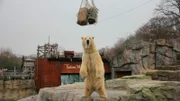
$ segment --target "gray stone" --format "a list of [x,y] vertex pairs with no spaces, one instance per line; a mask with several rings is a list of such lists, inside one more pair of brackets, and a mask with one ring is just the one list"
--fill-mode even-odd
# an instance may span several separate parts
[[[178,54],[180,54],[180,38],[176,39],[170,40],[161,39],[157,40],[157,46],[155,43],[151,43],[143,41],[141,41],[141,40],[134,43],[131,48],[127,49],[125,49],[123,53],[117,54],[119,55],[112,57],[115,58],[116,56],[116,59],[112,61],[116,67],[126,69],[128,70],[129,68],[130,67],[132,71],[132,74],[139,74],[145,71],[155,69],[155,67],[170,65],[175,65],[180,64],[180,63],[177,57],[179,57]],[[129,66],[133,64],[133,67]]]
[[0,99],[3,99],[3,94],[1,90],[0,95]]
[[174,64],[173,59],[174,58],[170,58],[160,54],[156,54],[157,58],[156,61],[156,65],[157,67],[166,65],[170,65]]
[[180,43],[179,45],[180,41],[180,38],[176,39],[177,40],[173,39],[172,41],[173,45],[173,50],[178,51],[176,52],[180,52]]
[[151,80],[150,76],[140,75],[135,75],[131,76],[125,76],[119,79],[107,80],[105,84],[106,84],[106,91],[108,95],[108,98],[100,98],[98,94],[94,91],[90,98],[83,98],[84,87],[84,83],[79,83],[64,85],[57,87],[44,88],[40,90],[39,94],[33,98],[31,97],[19,100],[17,101],[178,101],[180,98],[180,82],[174,81],[157,81]]
[[151,77],[150,76],[140,75],[134,75],[132,76],[124,76],[124,77],[112,80],[106,80],[105,84],[106,88],[117,89],[128,89],[128,85],[134,84],[136,81],[136,83],[141,82],[145,82],[151,80]]
[[155,44],[154,43],[150,43],[150,49],[149,47],[150,53],[155,53]]
[[[99,96],[95,91],[91,96],[91,98],[83,98],[84,91],[85,90],[80,87],[79,89],[77,86],[77,84],[70,84],[72,85],[67,85],[67,88],[66,86],[62,87],[61,86],[59,87],[49,88],[45,88],[41,89],[37,97],[36,101],[93,101],[91,100],[96,101],[119,101],[120,97],[118,96],[126,96],[127,94],[127,92],[125,91],[109,90],[107,90],[108,97],[107,99],[101,98]],[[68,87],[71,86],[70,88]],[[74,85],[74,89],[73,87]]]
[[172,48],[165,46],[161,47],[156,47],[156,53],[163,55],[170,58],[173,58],[173,52]]
[[157,45],[165,46],[166,44],[166,40],[164,39],[159,39],[157,40],[156,41]]
[[32,95],[34,96],[30,96],[16,101],[36,101],[37,95]]
[[178,92],[176,87],[179,87],[180,86],[180,82],[176,82],[162,81],[147,81],[149,82],[145,82],[132,85],[129,86],[129,90],[128,90],[130,94],[138,96],[141,96],[137,98],[134,96],[130,96],[130,99],[137,100],[139,100],[139,98],[143,98],[143,101],[166,101],[170,99],[173,101],[177,101],[175,100],[179,98],[177,97],[180,96],[180,93],[178,93],[180,89],[178,89]]
[[148,57],[144,57],[143,59],[142,57],[142,65],[144,69],[148,69],[149,67],[148,60],[150,59]]
[[180,70],[173,71],[171,70],[151,70],[153,71],[148,71],[145,73],[147,76],[151,76],[153,80],[157,80],[168,81],[180,81],[179,77],[180,79]]

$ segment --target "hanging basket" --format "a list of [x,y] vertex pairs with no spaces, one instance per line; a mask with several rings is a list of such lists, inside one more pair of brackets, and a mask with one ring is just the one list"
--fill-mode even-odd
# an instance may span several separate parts
[[89,24],[93,24],[97,23],[98,14],[98,10],[95,5],[94,0],[92,0],[92,5],[88,10],[88,22]]
[[78,14],[77,15],[77,24],[81,25],[82,26],[89,24],[88,23],[88,9],[91,7],[88,1],[89,0],[82,0],[79,10]]
[[77,16],[78,20],[77,18],[77,24],[78,24],[82,26],[89,24],[88,23],[87,19],[88,15],[88,10],[85,6],[84,8],[80,8],[78,14],[78,18]]
[[95,7],[91,7],[88,11],[88,23],[91,24],[95,24],[97,22],[98,12],[97,8]]
[[89,3],[88,0],[82,0],[79,11],[77,15],[77,24],[81,25],[82,26],[90,24],[94,24],[97,23],[98,14],[98,10],[95,5],[93,0],[92,1],[92,7]]

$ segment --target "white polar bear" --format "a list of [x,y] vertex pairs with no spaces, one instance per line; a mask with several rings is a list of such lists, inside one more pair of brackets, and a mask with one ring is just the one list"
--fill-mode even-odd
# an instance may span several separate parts
[[94,40],[94,37],[88,36],[84,36],[86,37],[82,37],[82,45],[84,50],[82,58],[82,62],[80,70],[80,73],[81,77],[85,78],[85,88],[84,97],[86,98],[90,97],[93,92],[95,91],[99,94],[101,98],[107,98],[107,95],[105,90],[104,79],[104,72],[105,74],[104,65],[102,59],[99,53],[96,48]]

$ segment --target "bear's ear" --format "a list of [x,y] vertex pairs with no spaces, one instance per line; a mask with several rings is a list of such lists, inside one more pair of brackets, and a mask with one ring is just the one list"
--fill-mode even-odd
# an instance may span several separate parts
[[83,37],[80,38],[83,39]]
[[94,39],[94,37],[91,38]]

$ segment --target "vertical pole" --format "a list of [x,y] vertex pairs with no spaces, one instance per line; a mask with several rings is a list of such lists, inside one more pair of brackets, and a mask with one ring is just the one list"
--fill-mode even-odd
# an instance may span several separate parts
[[115,69],[113,64],[114,58],[110,59],[113,61],[110,61],[111,71],[111,79],[114,79],[115,77]]
[[115,72],[114,67],[110,67],[112,68],[111,71],[111,78],[114,79],[115,77]]
[[38,46],[37,49],[38,47],[37,52],[37,58],[39,58],[39,44]]
[[46,45],[45,43],[43,47],[44,49],[43,50],[44,54],[43,52],[44,58],[45,58],[46,47],[45,49]]
[[48,43],[50,46],[50,36],[48,36]]
[[16,75],[16,67],[14,67],[14,75]]
[[48,58],[50,55],[50,50],[49,52],[50,44],[50,36],[48,36],[48,46],[46,48],[47,53],[46,56],[48,53]]
[[156,63],[157,55],[156,57],[157,51],[156,53],[157,44],[157,40],[155,40],[155,49],[154,56],[155,60],[154,58],[155,65],[155,69],[157,69],[157,64]]
[[177,0],[177,1],[179,12],[180,15],[180,0]]

